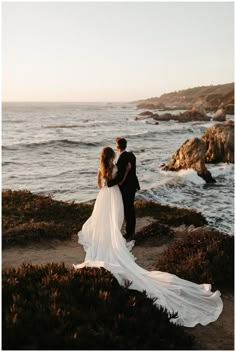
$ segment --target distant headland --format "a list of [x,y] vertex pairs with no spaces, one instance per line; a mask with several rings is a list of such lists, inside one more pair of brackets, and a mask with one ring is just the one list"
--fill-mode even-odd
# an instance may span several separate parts
[[229,113],[234,111],[234,82],[225,84],[217,85],[201,86],[173,92],[163,94],[159,97],[154,97],[142,100],[134,101],[132,103],[136,104],[138,109],[144,109],[179,110],[187,110],[191,109],[195,105],[202,105],[207,112],[214,111],[218,108],[220,104],[224,105]]

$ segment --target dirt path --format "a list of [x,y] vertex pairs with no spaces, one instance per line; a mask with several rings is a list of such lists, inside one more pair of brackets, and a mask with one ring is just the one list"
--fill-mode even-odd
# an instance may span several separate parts
[[[67,241],[61,241],[55,240],[23,246],[16,246],[11,248],[3,249],[2,254],[2,268],[18,266],[23,262],[29,262],[33,264],[42,264],[50,262],[63,262],[69,266],[80,263],[84,261],[85,254],[82,246],[77,243],[77,237]],[[234,350],[234,298],[232,294],[223,294],[222,296],[224,304],[223,312],[217,321],[204,327],[199,325],[193,328],[185,329],[195,336],[201,350]],[[136,261],[139,265],[148,270],[153,270],[158,259],[164,249],[168,247],[168,243],[158,247],[154,246],[148,247],[140,245],[135,247],[132,252],[137,259]],[[151,217],[137,218],[137,231],[150,224],[153,220]]]
[[[78,264],[83,262],[85,257],[85,253],[82,246],[77,242],[77,235],[75,237],[67,241],[53,240],[45,241],[34,243],[29,244],[25,246],[16,246],[8,248],[2,250],[2,268],[17,266],[21,265],[24,261],[26,263],[39,264],[44,264],[50,262],[64,262],[68,266],[72,266],[72,264]],[[143,218],[137,218],[137,231],[146,226],[150,224],[154,220],[150,217]],[[139,263],[142,264],[142,260],[144,260],[145,256],[142,252],[141,247],[137,249],[135,248],[133,252],[136,257],[143,257]],[[153,252],[156,251],[152,248]]]

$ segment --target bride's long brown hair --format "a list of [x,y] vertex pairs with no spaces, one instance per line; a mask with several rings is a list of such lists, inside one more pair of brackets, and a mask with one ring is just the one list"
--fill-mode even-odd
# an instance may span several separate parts
[[100,162],[98,174],[98,186],[101,187],[101,180],[102,178],[106,180],[107,181],[111,179],[112,177],[113,166],[113,161],[115,158],[115,153],[113,149],[109,147],[104,147],[102,150],[100,157]]

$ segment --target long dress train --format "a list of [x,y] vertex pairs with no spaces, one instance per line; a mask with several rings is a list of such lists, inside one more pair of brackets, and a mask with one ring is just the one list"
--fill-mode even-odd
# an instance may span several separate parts
[[219,291],[212,292],[210,284],[197,284],[180,278],[175,275],[169,273],[158,271],[147,271],[135,263],[135,259],[130,251],[132,247],[132,242],[127,246],[126,242],[120,230],[123,222],[124,216],[123,203],[121,193],[118,186],[109,187],[105,186],[100,190],[94,206],[93,212],[90,218],[86,221],[78,235],[80,244],[82,244],[86,252],[85,261],[81,264],[73,265],[75,269],[80,269],[86,266],[91,267],[103,267],[111,272],[122,286],[126,281],[132,282],[129,288],[141,291],[145,290],[148,296],[152,298],[157,298],[155,304],[166,308],[170,313],[177,312],[178,317],[170,320],[176,324],[188,327],[192,327],[199,323],[205,325],[216,320],[222,312],[223,306]]

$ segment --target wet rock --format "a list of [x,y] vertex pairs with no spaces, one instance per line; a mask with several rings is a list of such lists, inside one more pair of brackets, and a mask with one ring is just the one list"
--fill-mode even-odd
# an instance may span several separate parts
[[185,111],[185,112],[179,115],[179,119],[181,122],[198,121],[210,121],[211,119],[211,117],[206,115],[204,111],[204,113],[202,113],[194,108],[191,110]]
[[212,177],[211,173],[207,170],[204,171],[206,172],[200,173],[202,172],[197,172],[198,176],[199,176],[204,179],[206,183],[216,183],[216,180]]
[[225,162],[234,163],[234,122],[230,120],[221,124],[217,124],[207,129],[203,135],[202,138],[206,145],[206,149],[205,158],[206,162],[212,163]]
[[213,115],[213,120],[216,121],[225,121],[226,119],[226,109],[224,105],[225,104],[221,104],[218,108],[216,112]]
[[205,142],[201,139],[194,137],[194,138],[187,140],[176,152],[172,157],[170,162],[162,168],[165,170],[173,171],[177,171],[183,169],[187,169],[191,168],[195,170],[200,177],[201,177],[208,183],[216,182],[214,178],[212,177],[210,172],[207,169],[205,163],[205,158],[206,146]]
[[141,116],[152,116],[153,114],[153,113],[149,111],[146,111],[142,112],[138,115]]
[[173,115],[169,113],[166,113],[161,115],[157,114],[153,114],[152,118],[155,120],[162,121],[166,121],[175,120],[175,115]]
[[199,172],[203,172],[205,169],[205,156],[204,158],[206,147],[205,143],[201,139],[194,137],[194,138],[186,140],[183,144],[176,152],[172,157],[170,162],[166,165],[164,167],[165,170],[174,171],[178,171],[182,169],[186,169],[191,168]]
[[210,121],[211,119],[211,117],[206,115],[205,113],[202,113],[195,109],[195,108],[192,110],[188,110],[184,112],[177,115],[166,113],[161,115],[155,114],[151,117],[153,117],[153,119],[160,121],[168,121],[172,120],[184,123],[184,122],[195,121]]
[[152,117],[154,114],[151,112],[149,111],[145,111],[141,113],[136,117],[135,116],[135,120],[144,120],[144,119]]
[[226,107],[226,114],[233,115],[234,115],[234,104],[228,104]]
[[204,105],[201,103],[199,104],[195,104],[192,109],[192,111],[194,111],[198,112],[201,116],[205,116],[207,115],[206,112]]

